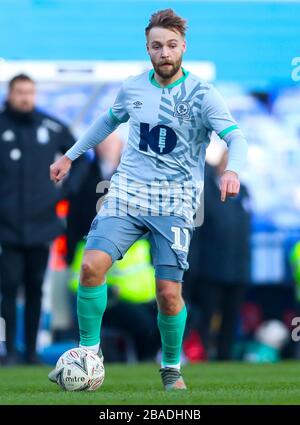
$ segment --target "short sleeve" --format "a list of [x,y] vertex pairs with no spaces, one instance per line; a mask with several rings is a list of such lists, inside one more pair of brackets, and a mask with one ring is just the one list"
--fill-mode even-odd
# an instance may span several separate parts
[[123,123],[128,121],[130,117],[127,111],[126,104],[126,95],[124,85],[123,83],[118,93],[113,106],[110,108],[109,113],[112,119],[118,124]]
[[205,95],[203,99],[202,108],[202,119],[204,124],[208,129],[216,132],[220,138],[224,138],[230,132],[239,129],[229,110],[223,98],[220,94],[215,87],[211,86]]

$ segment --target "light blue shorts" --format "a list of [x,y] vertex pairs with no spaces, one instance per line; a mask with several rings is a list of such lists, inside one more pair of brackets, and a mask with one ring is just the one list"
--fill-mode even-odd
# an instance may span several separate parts
[[105,252],[111,256],[113,262],[122,258],[133,243],[142,237],[146,237],[150,239],[152,256],[157,278],[182,282],[184,271],[188,269],[188,263],[187,259],[189,246],[193,231],[192,227],[188,226],[184,218],[173,216],[139,216],[135,217],[130,215],[120,216],[103,215],[100,211],[93,221],[87,237],[86,250],[100,250]]

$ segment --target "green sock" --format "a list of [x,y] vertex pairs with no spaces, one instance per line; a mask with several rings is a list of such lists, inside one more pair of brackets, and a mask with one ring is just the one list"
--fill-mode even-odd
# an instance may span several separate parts
[[107,284],[103,284],[96,287],[86,287],[79,284],[77,298],[77,313],[79,325],[80,337],[80,344],[84,346],[91,346],[100,343],[100,334],[102,319],[104,313],[107,305]]
[[168,316],[158,312],[158,319],[157,317],[159,332],[160,330],[162,345],[162,365],[177,365],[180,361],[180,357],[182,345],[183,336],[186,322],[187,315],[187,311],[185,305],[182,310],[178,314],[174,316]]

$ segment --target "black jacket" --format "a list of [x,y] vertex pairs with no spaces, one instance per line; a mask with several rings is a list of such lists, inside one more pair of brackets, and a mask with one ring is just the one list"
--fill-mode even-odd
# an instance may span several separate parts
[[56,158],[57,154],[64,153],[75,141],[68,128],[59,121],[48,115],[37,110],[27,114],[23,114],[14,110],[6,103],[0,115],[0,242],[27,246],[40,245],[51,241],[63,231],[62,222],[56,217],[55,206],[59,200],[67,197],[76,190],[82,179],[81,175],[85,172],[85,162],[83,158],[75,163],[70,174],[63,186],[56,187],[49,177],[49,167]]
[[243,284],[249,282],[250,274],[250,236],[251,216],[249,210],[249,196],[245,186],[241,184],[240,192],[238,196],[234,198],[227,198],[223,204],[220,199],[220,191],[218,185],[216,173],[213,167],[206,165],[205,174],[204,205],[204,224],[199,228],[197,228],[191,241],[190,254],[190,272],[199,280],[211,281],[221,284]]
[[97,184],[103,180],[102,173],[98,162],[99,160],[95,155],[89,162],[88,172],[86,173],[85,178],[80,190],[78,191],[70,197],[70,203],[69,212],[67,220],[67,231],[66,229],[68,254],[67,255],[67,263],[71,264],[73,260],[77,243],[83,239],[89,232],[92,221],[97,214],[96,207],[99,200],[103,194],[96,192]]

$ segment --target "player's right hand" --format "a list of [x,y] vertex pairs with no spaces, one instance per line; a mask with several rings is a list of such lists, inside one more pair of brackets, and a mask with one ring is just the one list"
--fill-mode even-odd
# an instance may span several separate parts
[[70,169],[72,164],[72,162],[68,157],[64,155],[55,162],[50,166],[50,179],[56,183],[62,180],[66,176]]

